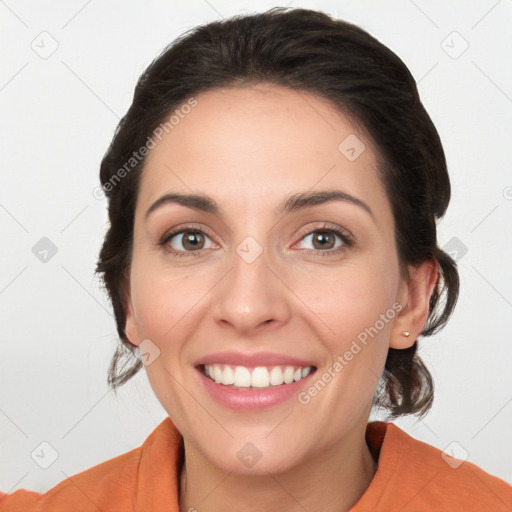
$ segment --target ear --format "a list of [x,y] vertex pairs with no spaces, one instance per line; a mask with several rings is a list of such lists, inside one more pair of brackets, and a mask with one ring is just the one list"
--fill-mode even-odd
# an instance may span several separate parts
[[130,291],[130,283],[128,279],[126,286],[126,290],[125,315],[125,334],[132,345],[139,346],[141,340],[139,335],[139,331],[135,319],[136,317]]
[[[432,259],[424,262],[418,265],[408,265],[409,276],[409,280],[403,279],[400,289],[398,299],[403,308],[396,317],[391,332],[390,347],[397,349],[405,349],[412,346],[424,328],[428,314],[430,298],[436,286],[439,275],[438,264],[436,260]],[[405,336],[403,332],[409,332],[410,336]]]

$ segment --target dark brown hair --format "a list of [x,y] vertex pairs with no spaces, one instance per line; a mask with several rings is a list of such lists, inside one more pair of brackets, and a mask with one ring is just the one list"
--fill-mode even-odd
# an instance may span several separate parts
[[[452,313],[458,297],[459,279],[455,261],[437,245],[435,221],[444,215],[450,199],[450,184],[443,148],[437,131],[420,100],[414,78],[398,56],[361,28],[318,11],[304,9],[274,8],[267,12],[235,17],[193,28],[171,43],[148,67],[138,79],[130,109],[120,121],[112,141],[101,163],[100,180],[109,202],[109,227],[99,257],[97,267],[112,302],[120,341],[109,368],[108,383],[115,390],[139,371],[142,365],[125,333],[126,288],[131,259],[135,205],[145,158],[133,160],[134,152],[148,143],[148,138],[171,113],[195,94],[217,87],[243,87],[265,82],[309,92],[327,99],[364,130],[377,149],[380,174],[389,198],[394,216],[397,251],[403,268],[430,260],[437,261],[440,277],[430,300],[428,318],[422,336],[432,335],[443,327]],[[389,349],[384,371],[374,397],[373,405],[387,409],[391,418],[406,414],[424,415],[433,403],[433,383],[430,373],[417,354],[417,339],[414,344],[406,350]]]

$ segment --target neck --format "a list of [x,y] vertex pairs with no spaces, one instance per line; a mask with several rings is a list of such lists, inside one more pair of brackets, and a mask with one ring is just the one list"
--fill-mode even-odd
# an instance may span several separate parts
[[195,509],[201,512],[218,512],[228,510],[279,510],[286,512],[320,511],[325,512],[347,512],[358,501],[370,484],[377,469],[377,464],[372,457],[365,440],[365,428],[361,434],[360,429],[329,448],[305,460],[297,466],[276,474],[267,473],[263,475],[242,475],[224,471],[215,466],[199,451],[192,444],[185,442],[185,457],[180,480],[180,510],[186,511]]

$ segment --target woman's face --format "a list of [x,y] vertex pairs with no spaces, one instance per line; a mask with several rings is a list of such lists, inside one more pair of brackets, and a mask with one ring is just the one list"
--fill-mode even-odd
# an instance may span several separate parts
[[[196,97],[197,103],[148,154],[137,200],[126,331],[133,344],[140,343],[151,387],[192,450],[221,469],[242,473],[285,470],[309,458],[326,454],[345,439],[362,440],[372,400],[392,340],[397,339],[402,307],[407,304],[407,285],[400,276],[391,206],[376,170],[376,155],[369,140],[325,99],[273,85],[261,84],[252,88],[211,90]],[[198,194],[216,204],[216,211],[168,200],[151,207],[166,194]],[[303,202],[291,198],[335,191],[343,193],[338,199]],[[207,365],[219,383],[204,374]],[[168,233],[184,230],[172,238]]]

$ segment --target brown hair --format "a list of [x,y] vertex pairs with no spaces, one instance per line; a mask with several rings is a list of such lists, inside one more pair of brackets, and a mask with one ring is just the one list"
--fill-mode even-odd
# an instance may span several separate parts
[[[414,78],[398,56],[361,28],[318,11],[304,9],[274,8],[266,12],[217,21],[189,30],[168,46],[148,67],[138,79],[130,109],[120,121],[111,143],[101,163],[100,180],[109,202],[108,208],[110,225],[100,252],[97,267],[112,302],[120,341],[109,368],[108,383],[115,390],[139,371],[142,365],[125,333],[125,318],[127,276],[130,269],[135,205],[145,158],[133,160],[134,152],[147,144],[148,137],[178,107],[193,95],[216,87],[229,86],[242,87],[261,82],[267,82],[313,93],[329,100],[365,130],[377,149],[380,162],[379,171],[393,209],[397,250],[402,266],[433,260],[437,262],[440,276],[430,300],[428,318],[422,336],[432,335],[444,326],[452,313],[458,297],[459,279],[455,261],[436,244],[436,220],[444,215],[450,199],[450,184],[443,148],[437,131],[420,100]],[[426,414],[433,402],[433,382],[430,373],[417,354],[417,339],[414,344],[406,350],[389,349],[384,371],[374,397],[373,405],[387,409],[391,418],[406,414]]]

